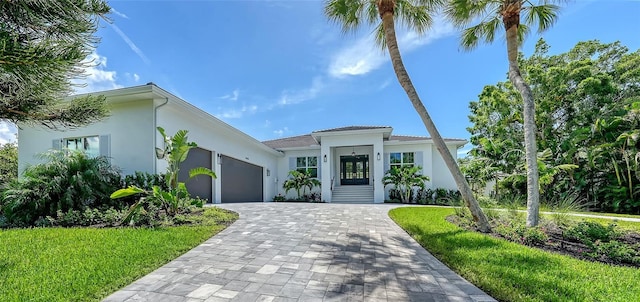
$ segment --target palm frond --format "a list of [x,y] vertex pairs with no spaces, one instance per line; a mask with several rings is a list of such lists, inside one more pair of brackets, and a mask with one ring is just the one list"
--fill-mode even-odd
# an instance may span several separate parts
[[558,17],[559,6],[552,4],[535,5],[523,7],[522,12],[524,16],[523,24],[532,25],[537,25],[537,31],[542,32],[546,30],[552,26],[556,21]]
[[355,31],[361,25],[363,17],[363,12],[367,5],[371,5],[371,1],[363,0],[329,0],[325,2],[324,14],[329,20],[336,23],[341,26],[344,33]]
[[487,21],[478,23],[478,24],[470,27],[463,30],[461,37],[461,46],[466,50],[470,50],[478,46],[479,42],[489,43],[493,42],[495,38],[495,34],[502,25],[501,19],[497,16]]

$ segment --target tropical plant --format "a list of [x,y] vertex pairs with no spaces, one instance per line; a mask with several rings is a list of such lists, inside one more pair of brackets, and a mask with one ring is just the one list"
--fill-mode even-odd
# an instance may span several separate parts
[[[640,80],[640,51],[631,52],[618,42],[605,44],[597,41],[580,42],[567,52],[553,55],[548,54],[550,46],[540,39],[531,57],[521,58],[520,64],[523,75],[531,85],[536,105],[536,131],[538,150],[544,150],[538,153],[541,201],[553,206],[556,200],[577,194],[576,199],[592,210],[640,213],[640,177],[636,157],[640,149],[635,133],[640,126]],[[508,82],[501,82],[484,88],[478,99],[470,104],[472,126],[468,128],[473,146],[470,152],[468,173],[474,177],[483,177],[483,169],[497,171],[498,183],[501,194],[510,195],[519,194],[526,195],[526,169],[524,152],[517,147],[524,145],[522,106],[518,91]]]
[[421,174],[422,167],[405,165],[400,167],[401,168],[394,167],[388,171],[382,179],[383,186],[393,185],[395,189],[399,191],[402,203],[408,203],[412,202],[411,197],[413,194],[414,188],[425,189],[425,181],[429,181],[429,177]]
[[[317,179],[312,177],[312,175],[309,169],[303,170],[305,171],[293,170],[289,171],[290,178],[284,181],[283,186],[286,194],[291,190],[296,190],[298,199],[302,199],[303,195],[306,195],[306,189],[312,190],[316,186],[320,186],[321,182]],[[302,188],[303,193],[299,192]]]
[[[526,159],[527,191],[527,227],[537,226],[539,222],[539,174],[537,162],[536,126],[535,117],[535,103],[531,89],[521,74],[518,59],[518,49],[529,30],[529,25],[537,25],[539,32],[546,30],[556,21],[559,7],[552,3],[559,2],[563,0],[540,0],[536,6],[533,1],[519,0],[449,0],[446,7],[445,11],[450,20],[457,26],[464,28],[461,40],[462,47],[472,49],[478,46],[479,42],[492,43],[496,34],[501,28],[506,31],[506,40],[509,69],[508,75],[511,82],[520,94],[523,102],[524,140]],[[478,24],[468,27],[466,26],[480,19]]]
[[[179,182],[178,177],[181,163],[187,159],[189,151],[198,145],[194,142],[188,142],[188,130],[178,130],[174,136],[167,136],[163,127],[157,127],[158,132],[164,137],[165,148],[161,152],[168,163],[167,172],[165,175],[165,183],[169,190],[165,190],[159,185],[153,185],[151,190],[146,190],[135,186],[131,186],[113,192],[110,197],[114,199],[122,198],[138,194],[143,194],[144,196],[131,206],[130,210],[123,220],[123,223],[134,223],[133,218],[146,207],[150,205],[156,205],[165,211],[167,215],[173,217],[191,205],[201,207],[203,204],[202,200],[190,198],[188,191],[184,182]],[[206,175],[216,179],[216,174],[208,168],[202,167],[195,167],[188,172],[190,178],[200,175]]]
[[88,208],[109,207],[119,207],[119,203],[113,202],[108,195],[120,186],[120,176],[119,169],[111,165],[107,157],[90,157],[81,152],[51,151],[41,156],[48,162],[26,168],[22,177],[9,183],[7,190],[1,195],[0,208],[11,224],[33,225],[36,220],[47,216],[56,217],[58,211],[67,212],[71,210],[83,211]]
[[443,2],[443,0],[328,0],[325,3],[325,15],[331,20],[336,22],[342,26],[343,31],[354,31],[364,22],[377,25],[377,42],[381,45],[385,45],[389,53],[394,71],[399,83],[405,91],[411,103],[420,117],[430,135],[437,149],[451,173],[456,183],[480,230],[484,232],[490,232],[490,226],[485,215],[476,200],[466,180],[453,157],[420,98],[413,84],[405,67],[399,49],[395,29],[396,20],[419,34],[423,34],[431,25],[433,20],[432,16]]
[[6,143],[0,146],[0,190],[6,186],[10,182],[17,178],[18,174],[18,149],[17,144],[13,143]]
[[0,105],[0,119],[23,124],[42,125],[51,128],[63,127],[70,128],[81,126],[100,120],[108,115],[108,110],[104,96],[83,96],[67,102],[62,100],[72,92],[71,79],[83,78],[85,68],[92,66],[93,62],[87,59],[94,50],[99,39],[94,35],[97,30],[100,19],[104,19],[110,8],[104,0],[58,0],[56,1],[0,1],[0,30],[0,91],[3,99]]

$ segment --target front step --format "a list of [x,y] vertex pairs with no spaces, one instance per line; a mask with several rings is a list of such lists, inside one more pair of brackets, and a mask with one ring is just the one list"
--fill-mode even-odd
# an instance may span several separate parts
[[373,186],[369,185],[355,185],[351,186],[348,185],[344,186],[338,186],[333,188],[332,195],[332,203],[373,203],[374,197],[374,190]]

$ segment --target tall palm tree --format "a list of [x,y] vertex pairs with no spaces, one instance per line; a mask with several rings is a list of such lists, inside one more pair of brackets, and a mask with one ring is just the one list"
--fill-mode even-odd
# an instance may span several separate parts
[[[529,25],[537,25],[539,32],[546,30],[556,21],[559,7],[553,3],[567,2],[560,0],[449,0],[445,8],[445,13],[453,23],[459,27],[464,28],[461,39],[461,46],[469,50],[478,46],[479,42],[490,43],[494,41],[495,35],[502,27],[506,32],[506,39],[509,68],[508,76],[511,82],[519,92],[523,100],[524,107],[523,114],[525,150],[527,177],[527,219],[526,223],[529,227],[538,225],[539,219],[539,174],[537,160],[536,129],[535,122],[535,105],[533,95],[529,86],[522,77],[518,62],[518,49],[529,30]],[[481,21],[474,26],[466,27],[477,20]]]
[[461,172],[455,159],[451,154],[438,130],[419,97],[404,65],[398,46],[395,30],[395,20],[419,33],[423,33],[429,28],[433,21],[431,15],[443,4],[443,0],[326,0],[325,5],[325,15],[331,20],[341,25],[344,32],[356,30],[363,22],[369,25],[376,25],[378,29],[377,41],[385,45],[389,53],[397,78],[415,109],[421,118],[435,145],[452,175],[459,189],[477,224],[479,230],[483,232],[490,232],[490,227],[487,219],[476,200],[465,178]]

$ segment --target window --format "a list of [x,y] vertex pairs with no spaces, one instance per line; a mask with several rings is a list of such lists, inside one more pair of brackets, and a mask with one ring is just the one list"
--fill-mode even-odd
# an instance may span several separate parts
[[393,168],[399,168],[403,166],[413,166],[415,162],[414,161],[414,153],[412,152],[404,152],[402,153],[390,153],[390,167]]
[[96,157],[100,155],[100,141],[98,136],[87,136],[89,137],[72,138],[68,138],[64,140],[64,147],[69,150],[76,150],[85,152],[88,156],[92,157]]
[[313,178],[317,178],[318,174],[318,164],[317,166],[318,161],[316,156],[312,156],[314,157],[297,157],[296,160],[296,169],[299,171],[303,172],[307,170],[308,170]]

